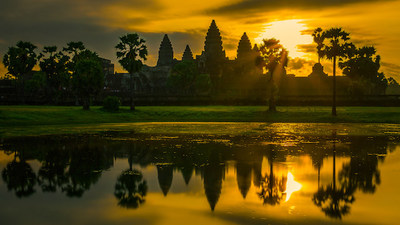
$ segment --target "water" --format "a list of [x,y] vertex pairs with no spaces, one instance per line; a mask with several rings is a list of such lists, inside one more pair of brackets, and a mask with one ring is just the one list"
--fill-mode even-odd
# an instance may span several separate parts
[[330,135],[298,135],[290,134],[270,135],[156,135],[118,132],[98,135],[29,137],[3,140],[0,149],[0,169],[2,178],[0,182],[0,224],[196,224],[399,224],[400,196],[398,192],[400,172],[400,143],[398,134],[373,136],[367,135],[350,135],[334,132]]

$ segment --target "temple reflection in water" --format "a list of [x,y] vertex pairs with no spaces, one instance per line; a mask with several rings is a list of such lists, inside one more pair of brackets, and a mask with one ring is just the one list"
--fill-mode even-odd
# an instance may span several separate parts
[[[167,201],[171,192],[176,193],[193,192],[207,201],[212,211],[218,210],[218,203],[222,201],[256,200],[260,207],[275,207],[282,204],[289,204],[294,196],[307,196],[308,201],[301,203],[311,205],[327,217],[340,219],[352,213],[352,206],[357,200],[357,193],[374,194],[381,183],[380,166],[389,152],[394,151],[397,142],[391,137],[384,136],[376,137],[351,137],[347,136],[315,137],[227,137],[195,136],[174,137],[152,136],[116,136],[110,135],[106,138],[94,136],[84,137],[56,137],[34,138],[22,142],[16,139],[3,142],[0,160],[2,180],[8,191],[20,199],[29,198],[39,193],[59,193],[70,198],[81,198],[92,188],[99,184],[103,174],[114,171],[112,178],[114,189],[110,191],[119,207],[138,210],[151,202],[150,194],[161,192],[164,197],[160,201]],[[197,192],[200,185],[203,190]]]

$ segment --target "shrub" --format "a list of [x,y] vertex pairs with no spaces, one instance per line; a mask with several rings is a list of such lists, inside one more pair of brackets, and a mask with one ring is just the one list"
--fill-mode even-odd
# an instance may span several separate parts
[[115,96],[108,96],[104,99],[103,104],[103,109],[107,111],[114,112],[118,111],[119,109],[120,103],[121,105],[119,98]]

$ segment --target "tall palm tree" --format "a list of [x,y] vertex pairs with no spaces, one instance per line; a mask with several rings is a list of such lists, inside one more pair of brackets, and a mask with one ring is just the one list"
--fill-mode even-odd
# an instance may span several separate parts
[[315,29],[312,35],[313,36],[313,40],[317,45],[318,62],[319,64],[321,59],[324,55],[323,54],[322,48],[323,50],[325,37],[323,34],[323,31],[321,27]]
[[333,60],[333,94],[332,111],[332,115],[335,116],[337,115],[336,108],[336,63],[339,58],[339,62],[348,55],[346,53],[348,48],[349,48],[353,45],[347,41],[351,38],[349,38],[349,33],[345,32],[342,28],[331,28],[331,29],[324,31],[322,35],[328,42],[324,47],[322,51],[324,56],[326,56],[328,60]]
[[268,83],[270,87],[269,102],[269,111],[276,112],[275,95],[277,91],[276,83],[279,78],[283,75],[288,62],[288,52],[279,41],[273,38],[271,39],[264,39],[262,44],[259,46],[259,50],[260,56],[256,59],[256,63],[260,66],[264,68],[268,75],[269,79]]
[[145,40],[139,37],[139,35],[135,33],[129,34],[120,37],[120,42],[114,47],[118,50],[116,54],[119,61],[118,61],[124,69],[128,71],[130,75],[130,109],[135,111],[135,107],[133,99],[134,95],[133,84],[133,74],[139,71],[142,67],[144,62],[147,58],[148,53],[147,48],[145,44]]

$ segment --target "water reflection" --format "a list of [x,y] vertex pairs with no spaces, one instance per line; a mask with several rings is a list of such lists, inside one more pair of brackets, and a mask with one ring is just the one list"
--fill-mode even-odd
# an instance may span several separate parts
[[7,187],[9,191],[14,191],[16,196],[20,198],[23,197],[27,197],[31,195],[35,192],[34,186],[36,185],[36,175],[33,171],[31,167],[23,158],[19,157],[18,161],[15,153],[14,160],[7,164],[6,168],[2,172],[2,177],[5,183],[7,183]]
[[[8,190],[19,198],[32,196],[40,190],[44,193],[61,193],[68,197],[81,197],[99,182],[103,173],[113,168],[116,158],[128,161],[114,179],[114,197],[120,207],[132,209],[140,208],[148,199],[148,195],[151,191],[148,180],[154,180],[142,172],[147,168],[153,168],[157,175],[156,179],[159,190],[167,200],[171,191],[175,174],[180,172],[185,186],[189,186],[194,177],[201,179],[203,192],[211,210],[214,211],[223,195],[223,186],[227,185],[226,178],[230,165],[234,165],[237,191],[244,200],[251,194],[258,195],[260,208],[266,205],[277,207],[290,200],[294,193],[303,191],[302,184],[292,174],[302,174],[293,161],[288,161],[288,157],[308,157],[317,175],[314,179],[317,184],[316,191],[308,199],[309,203],[320,209],[326,216],[340,219],[351,213],[351,208],[356,199],[356,192],[372,194],[379,188],[381,177],[379,167],[390,149],[387,144],[397,142],[396,137],[335,137],[331,137],[228,137],[218,138],[204,136],[200,137],[190,136],[170,138],[149,136],[131,137],[52,137],[25,139],[22,141],[17,139],[4,141],[2,148],[4,152],[12,157],[2,170],[2,178]],[[324,164],[330,165],[331,177],[320,177]],[[32,167],[32,162],[38,162],[38,169]],[[338,156],[342,159],[340,164],[336,161]],[[294,164],[288,168],[289,163]]]

